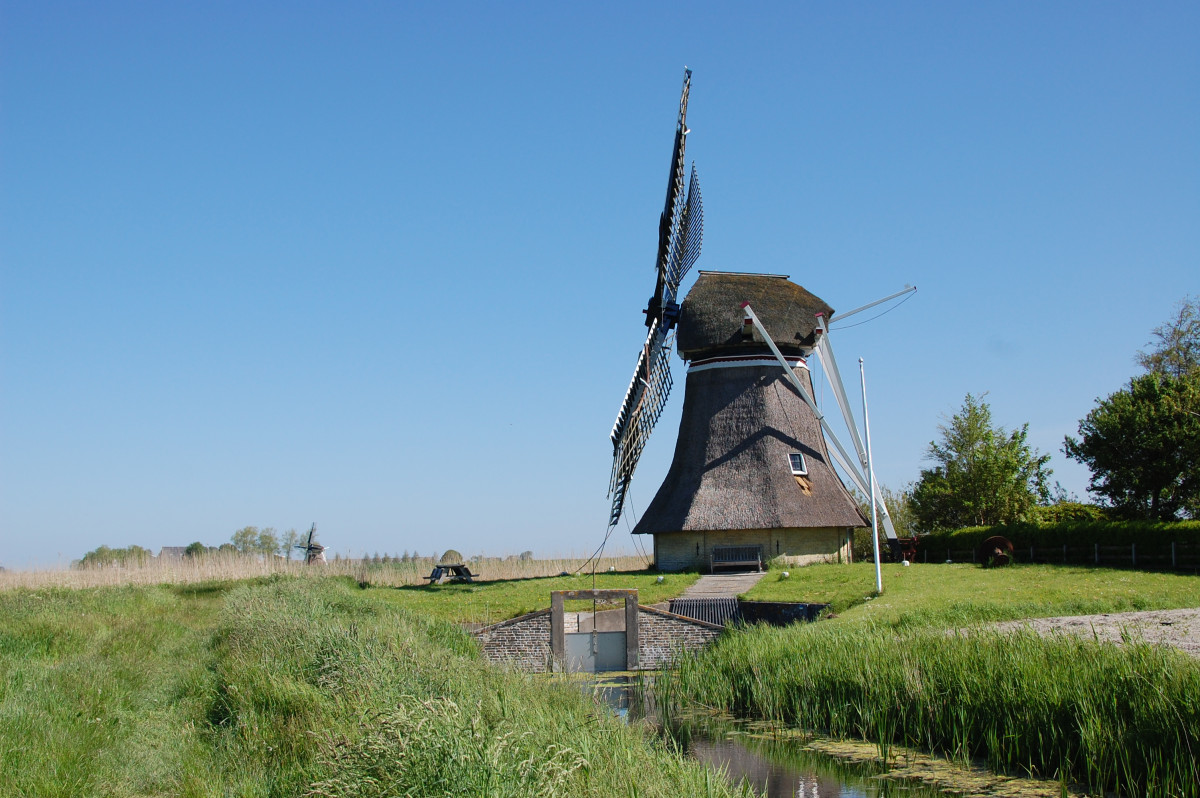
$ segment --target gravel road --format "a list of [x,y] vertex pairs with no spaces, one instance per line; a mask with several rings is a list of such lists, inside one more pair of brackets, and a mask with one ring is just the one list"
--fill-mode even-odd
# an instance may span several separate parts
[[1171,645],[1194,657],[1200,658],[1200,608],[1029,619],[995,624],[996,628],[1003,631],[1029,627],[1041,634],[1066,633],[1096,636],[1102,640],[1120,642],[1125,634],[1153,643]]

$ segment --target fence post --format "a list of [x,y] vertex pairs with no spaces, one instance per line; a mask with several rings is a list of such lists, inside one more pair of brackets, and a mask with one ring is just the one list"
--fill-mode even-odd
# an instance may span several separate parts
[[1030,547],[1030,559],[1029,561],[1031,564],[1034,563],[1035,557],[1035,550],[1033,544]]
[[1065,565],[1068,560],[1068,548],[1065,543],[1063,546],[1063,561]]
[[1171,544],[1171,561],[1172,569],[1177,569],[1177,559],[1176,542],[1173,541]]
[[1094,554],[1095,564],[1100,565],[1100,548],[1098,543],[1094,543]]
[[1131,543],[1131,564],[1135,567],[1137,563],[1136,554],[1136,543]]

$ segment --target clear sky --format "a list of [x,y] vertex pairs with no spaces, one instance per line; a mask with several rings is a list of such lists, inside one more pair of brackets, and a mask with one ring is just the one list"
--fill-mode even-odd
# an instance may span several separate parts
[[[607,524],[608,435],[642,340],[682,69],[693,68],[688,155],[700,168],[707,226],[699,268],[784,273],[843,311],[915,283],[919,293],[893,312],[833,337],[843,368],[866,359],[878,475],[894,489],[916,478],[941,417],[985,391],[998,424],[1028,427],[1066,489],[1084,495],[1087,473],[1059,450],[1095,401],[1136,374],[1134,356],[1183,295],[1200,293],[1200,8],[1196,2],[762,3],[4,2],[0,15],[0,565],[64,563],[97,546],[219,544],[244,525],[304,529],[315,520],[322,540],[338,552],[584,553],[598,545]],[[677,388],[630,489],[633,510],[645,508],[669,465],[682,398],[682,362]],[[634,548],[623,523],[613,544]]]

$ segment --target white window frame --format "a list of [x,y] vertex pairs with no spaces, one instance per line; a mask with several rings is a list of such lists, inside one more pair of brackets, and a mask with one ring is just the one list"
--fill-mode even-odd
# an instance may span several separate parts
[[[791,473],[795,476],[804,476],[808,473],[806,460],[802,452],[791,452],[788,456],[788,460]],[[793,458],[798,457],[800,458],[801,468],[797,470]]]

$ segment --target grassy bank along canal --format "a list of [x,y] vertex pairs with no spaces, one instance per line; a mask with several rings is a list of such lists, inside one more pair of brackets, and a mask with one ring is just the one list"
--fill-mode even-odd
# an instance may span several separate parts
[[520,797],[729,796],[735,791],[697,762],[673,750],[649,730],[603,714],[578,690],[535,682],[526,675],[506,672],[481,661],[475,644],[460,628],[372,595],[349,579],[275,578],[198,585],[0,591],[0,795],[45,798],[156,796],[282,798],[478,795]]
[[869,566],[817,566],[796,570],[791,581],[769,576],[752,592],[769,597],[828,601],[841,610],[830,620],[782,629],[754,628],[728,635],[656,682],[660,703],[671,706],[701,707],[817,732],[834,738],[871,740],[883,755],[894,745],[934,753],[962,763],[981,761],[993,772],[1078,783],[1090,794],[1200,796],[1200,770],[1194,752],[1200,749],[1200,662],[1173,649],[1130,640],[1120,644],[1069,636],[1041,637],[1025,630],[1005,634],[985,626],[989,622],[1013,618],[1154,607],[1163,608],[1200,604],[1200,579],[1194,576],[1022,565],[997,571],[939,566],[894,567],[885,572],[885,595],[873,599],[861,586],[872,584]]
[[965,763],[892,744],[884,752],[877,744],[855,739],[835,739],[759,721],[747,721],[688,708],[664,718],[654,698],[654,673],[644,673],[555,675],[542,677],[572,684],[627,723],[650,725],[681,751],[705,765],[715,778],[720,777],[740,792],[748,789],[761,798],[810,795],[825,798],[879,798],[902,795],[908,798],[972,797],[1083,798],[1080,788],[1058,782],[995,773],[979,762]]

